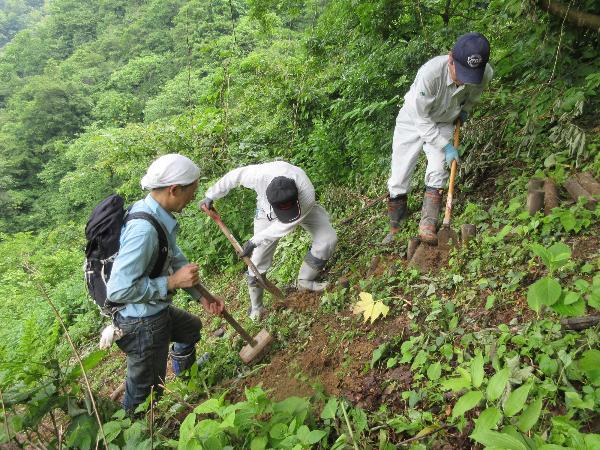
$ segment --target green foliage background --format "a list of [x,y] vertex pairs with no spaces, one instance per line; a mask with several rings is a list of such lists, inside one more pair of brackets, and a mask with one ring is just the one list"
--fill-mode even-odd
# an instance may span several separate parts
[[[551,169],[558,179],[576,166],[600,173],[599,138],[600,34],[568,25],[525,0],[423,0],[419,2],[386,0],[156,0],[142,1],[0,0],[0,285],[3,295],[0,311],[6,325],[0,328],[0,384],[29,383],[56,370],[48,361],[66,361],[70,351],[37,283],[22,268],[30,263],[62,315],[77,344],[86,347],[102,324],[98,313],[86,299],[81,274],[84,223],[93,205],[110,193],[118,192],[131,202],[143,195],[138,183],[150,161],[163,153],[178,152],[193,158],[202,168],[200,196],[212,181],[236,166],[281,158],[305,168],[317,188],[318,195],[335,219],[346,215],[362,196],[373,197],[383,192],[389,168],[394,119],[418,67],[431,57],[448,52],[457,36],[472,29],[485,33],[491,41],[495,78],[465,132],[461,179],[464,191],[476,197],[483,190],[493,190],[496,182]],[[224,236],[192,207],[181,217],[183,251],[201,263],[204,276],[214,277],[240,270]],[[239,192],[217,205],[236,236],[249,237],[254,198],[249,192]],[[599,15],[600,6],[592,0],[574,0],[573,7]],[[277,270],[278,281],[290,281],[295,272],[290,264]],[[287,261],[298,261],[298,246],[282,246]],[[509,197],[521,186],[505,183]],[[15,360],[27,368],[13,371]],[[342,241],[339,252],[350,251]],[[477,207],[464,213],[477,214]]]

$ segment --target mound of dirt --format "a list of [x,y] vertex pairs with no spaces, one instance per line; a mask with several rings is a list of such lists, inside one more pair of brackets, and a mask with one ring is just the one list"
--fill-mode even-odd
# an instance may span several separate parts
[[285,296],[283,300],[274,302],[273,307],[275,310],[288,309],[295,311],[301,311],[314,310],[318,309],[320,301],[321,293],[306,291],[303,292],[299,291],[295,291]]
[[448,246],[434,246],[421,243],[417,248],[409,264],[410,267],[414,267],[418,269],[422,272],[431,272],[436,271],[447,265],[449,257],[450,247]]
[[[367,331],[373,327],[377,329],[377,337],[372,339],[366,331],[357,336],[353,333],[348,333],[348,314],[337,316],[322,316],[312,325],[308,342],[296,343],[302,349],[294,351],[293,344],[272,355],[269,364],[258,373],[247,378],[232,392],[233,400],[238,400],[242,398],[245,386],[261,385],[265,389],[270,390],[273,399],[280,400],[292,395],[303,396],[311,396],[317,386],[329,395],[342,396],[366,409],[374,410],[384,401],[391,400],[392,392],[384,393],[385,385],[392,384],[405,388],[405,382],[410,382],[412,375],[399,375],[397,371],[377,371],[366,374],[364,369],[369,365],[373,352],[380,344],[393,336],[403,333],[406,329],[408,322],[404,317],[389,318],[372,325],[364,325],[357,321],[353,323],[353,327]],[[400,396],[394,403],[399,406]]]

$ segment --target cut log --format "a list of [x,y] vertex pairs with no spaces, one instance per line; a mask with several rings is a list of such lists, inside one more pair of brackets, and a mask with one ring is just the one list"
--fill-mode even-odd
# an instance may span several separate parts
[[527,197],[527,208],[529,215],[533,216],[538,212],[544,207],[544,191],[540,189],[529,189]]
[[528,185],[528,191],[537,190],[543,189],[544,183],[544,179],[536,177],[533,177],[529,180]]
[[577,175],[577,179],[583,188],[587,191],[593,196],[600,195],[600,185],[592,175],[588,172],[584,172]]
[[597,200],[593,198],[591,194],[586,190],[580,184],[575,177],[571,177],[565,181],[564,186],[574,200],[577,202],[580,197],[586,198],[587,200],[585,207],[590,210],[594,210],[596,206]]
[[407,260],[410,261],[414,255],[415,252],[420,243],[420,239],[416,237],[412,237],[409,241],[407,247]]
[[475,225],[471,224],[463,224],[461,227],[461,240],[462,244],[468,244],[468,242],[474,238],[476,234],[476,229]]
[[589,328],[595,326],[600,323],[600,315],[596,315],[592,316],[587,316],[571,318],[561,319],[560,323],[564,329],[573,330],[577,331]]
[[559,202],[558,191],[557,187],[555,183],[552,179],[548,178],[544,181],[544,213],[546,216],[550,214],[553,208],[559,207]]

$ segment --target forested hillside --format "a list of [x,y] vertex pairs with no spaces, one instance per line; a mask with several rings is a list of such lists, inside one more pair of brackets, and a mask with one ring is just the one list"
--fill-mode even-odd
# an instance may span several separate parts
[[[302,0],[48,0],[0,0],[0,285],[3,300],[0,304],[0,443],[8,448],[244,448],[425,449],[478,448],[531,450],[600,449],[600,337],[597,316],[600,305],[600,208],[597,197],[572,200],[562,185],[577,173],[600,178],[600,4],[595,0]],[[192,203],[180,216],[179,246],[201,269],[201,279],[254,335],[265,325],[277,341],[262,363],[247,368],[237,357],[243,343],[229,327],[222,339],[211,334],[222,321],[207,315],[182,292],[175,303],[203,317],[201,352],[210,352],[209,361],[184,382],[169,375],[164,397],[140,418],[130,419],[109,396],[125,377],[126,363],[120,349],[96,350],[100,331],[107,323],[86,294],[82,272],[85,223],[94,205],[113,191],[130,203],[141,198],[140,179],[152,160],[165,153],[182,153],[201,166],[199,200],[212,182],[239,165],[283,159],[306,170],[339,235],[339,244],[328,269],[333,286],[323,295],[290,294],[285,302],[267,299],[270,315],[261,325],[248,321],[245,267],[215,224]],[[392,246],[378,246],[388,229],[384,202],[371,202],[386,192],[395,119],[418,68],[432,57],[447,54],[459,35],[479,30],[489,38],[494,78],[462,132],[452,227],[473,223],[478,235],[467,245],[451,250],[444,263],[420,271],[407,261],[407,243],[416,233],[422,199],[424,160],[419,163],[409,204],[411,215]],[[309,242],[308,234],[297,230],[280,244],[269,279],[282,286],[293,282]],[[251,237],[255,195],[240,189],[215,205],[239,241]],[[529,215],[526,206],[531,177],[550,179],[559,186],[559,207]],[[352,309],[367,294],[389,308],[387,316],[364,321]],[[591,316],[592,326],[576,330],[566,328],[564,319]]]

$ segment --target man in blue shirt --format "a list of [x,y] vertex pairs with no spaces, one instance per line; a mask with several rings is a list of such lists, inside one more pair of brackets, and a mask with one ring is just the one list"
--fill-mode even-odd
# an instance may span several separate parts
[[[115,326],[124,332],[117,344],[127,355],[127,375],[125,396],[123,405],[126,410],[132,411],[147,398],[153,385],[155,394],[160,396],[165,381],[166,367],[170,341],[175,341],[170,351],[175,375],[190,367],[195,360],[195,345],[200,339],[201,322],[198,317],[171,305],[173,294],[177,288],[189,289],[199,283],[198,265],[188,261],[176,243],[176,235],[179,227],[173,213],[178,213],[193,200],[198,186],[199,169],[189,158],[175,154],[167,154],[154,161],[141,181],[142,188],[151,191],[144,199],[137,202],[131,207],[130,212],[145,212],[153,215],[164,229],[168,242],[168,254],[161,274],[154,279],[149,276],[158,257],[159,241],[157,232],[151,223],[143,219],[129,220],[122,229],[119,252],[115,260],[107,287],[107,297],[109,301],[126,305],[114,317]],[[204,308],[211,313],[220,314],[223,309],[223,302],[211,303],[201,297]]]

